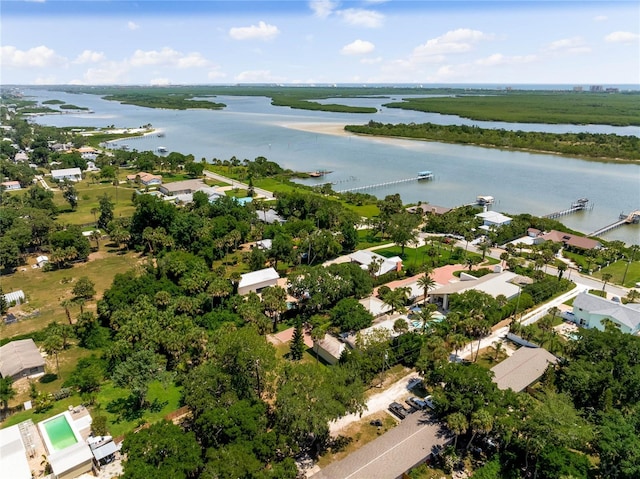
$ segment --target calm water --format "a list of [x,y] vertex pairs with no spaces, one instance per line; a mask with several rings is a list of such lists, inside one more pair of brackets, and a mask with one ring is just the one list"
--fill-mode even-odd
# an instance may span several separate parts
[[[125,141],[133,150],[153,150],[159,146],[209,160],[213,158],[228,159],[234,156],[242,160],[263,156],[288,168],[304,171],[324,169],[334,172],[312,183],[334,182],[337,190],[411,177],[421,170],[431,170],[435,175],[435,182],[411,182],[367,191],[380,197],[398,192],[405,203],[420,201],[450,207],[472,202],[478,194],[496,197],[495,209],[507,213],[529,213],[542,215],[567,208],[577,198],[588,197],[594,209],[561,218],[568,227],[588,233],[615,221],[620,213],[640,209],[640,166],[582,160],[571,158],[420,141],[378,139],[313,133],[286,128],[284,124],[305,123],[341,123],[362,124],[372,119],[386,123],[430,122],[444,124],[474,124],[482,127],[554,132],[590,132],[640,136],[640,127],[615,127],[599,125],[544,125],[470,121],[451,116],[382,108],[381,104],[401,98],[375,98],[340,100],[343,104],[376,106],[380,111],[373,115],[314,112],[271,106],[269,98],[251,97],[219,97],[215,100],[229,105],[224,111],[185,111],[159,110],[122,105],[91,95],[79,95],[33,89],[24,92],[38,100],[57,99],[92,109],[95,113],[38,116],[38,123],[55,126],[136,127],[149,123],[165,132],[167,136]],[[618,239],[630,243],[640,243],[640,225],[622,227],[602,237],[609,240]]]

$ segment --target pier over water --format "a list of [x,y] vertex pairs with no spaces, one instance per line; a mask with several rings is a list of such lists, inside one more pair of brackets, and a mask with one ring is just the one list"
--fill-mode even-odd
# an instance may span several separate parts
[[[589,209],[588,204],[589,201],[588,198],[580,198],[571,204],[570,208],[560,211],[555,212],[544,216],[546,218],[553,219],[571,214],[588,209]],[[591,204],[590,209],[594,208]]]
[[374,184],[370,185],[362,186],[336,191],[336,193],[342,193],[362,191],[372,189],[403,183],[409,182],[429,180],[434,180],[434,175],[429,171],[418,172],[418,175],[410,178],[401,179]]
[[589,236],[599,236],[617,228],[626,224],[636,224],[640,222],[640,210],[636,210],[627,215],[623,213],[620,213],[619,220],[606,226],[599,229],[589,234]]

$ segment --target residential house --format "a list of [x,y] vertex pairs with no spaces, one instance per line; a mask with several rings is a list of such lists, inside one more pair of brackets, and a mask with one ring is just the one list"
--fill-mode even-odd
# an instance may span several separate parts
[[554,230],[552,230],[541,236],[546,241],[550,241],[564,244],[564,247],[585,250],[601,249],[601,244],[599,241],[589,238]]
[[516,392],[522,391],[540,379],[550,365],[556,364],[558,360],[555,356],[543,348],[537,348],[521,347],[510,356],[492,368],[491,370],[494,374],[493,380],[499,389],[503,390],[510,389]]
[[17,380],[23,377],[31,376],[44,373],[45,361],[37,347],[32,339],[25,339],[12,341],[0,347],[0,374],[3,378],[10,377]]
[[640,304],[634,303],[623,304],[619,302],[613,301],[586,292],[582,292],[573,300],[573,317],[575,322],[579,325],[586,328],[596,328],[603,331],[608,320],[618,326],[621,332],[636,335],[640,334]]
[[387,258],[369,250],[359,250],[349,255],[351,262],[359,264],[362,269],[369,270],[370,267],[375,261],[378,265],[377,272],[373,275],[377,277],[393,271],[400,271],[402,268],[402,259],[397,256]]
[[488,210],[481,213],[474,215],[478,218],[482,219],[483,225],[479,227],[484,230],[488,230],[492,227],[499,227],[505,225],[509,225],[513,219],[495,211]]
[[21,185],[19,181],[8,181],[0,183],[0,185],[4,191],[12,191],[19,190],[21,189]]
[[453,294],[460,293],[473,289],[485,292],[495,298],[500,295],[504,295],[508,299],[515,297],[519,294],[520,288],[518,285],[521,279],[518,275],[512,272],[500,272],[496,273],[491,273],[478,278],[468,275],[461,274],[461,280],[443,286],[428,292],[428,296],[434,299],[437,303],[441,304],[444,310],[448,309],[449,296]]
[[140,173],[133,174],[126,177],[128,181],[139,181],[142,185],[147,186],[158,185],[162,184],[162,176],[158,175],[154,175],[146,172],[138,172]]
[[187,180],[163,184],[160,188],[160,192],[165,195],[169,196],[173,196],[183,194],[191,194],[204,188],[209,188],[201,179],[190,179],[192,180]]
[[422,215],[442,215],[452,210],[450,208],[426,203],[418,205],[406,208],[406,211],[410,213],[418,213]]
[[323,339],[316,341],[313,347],[314,352],[320,356],[325,361],[329,364],[333,365],[337,363],[346,347],[346,345],[338,339],[330,334],[326,334]]
[[241,279],[238,286],[238,294],[243,295],[252,292],[260,293],[264,288],[277,285],[277,282],[280,277],[276,270],[270,267],[261,270],[255,271],[241,275]]
[[29,159],[29,157],[27,153],[23,151],[19,151],[14,157],[14,162],[27,162]]
[[82,180],[82,173],[79,167],[70,168],[55,170],[51,170],[51,176],[53,181],[64,181],[66,180],[76,182]]

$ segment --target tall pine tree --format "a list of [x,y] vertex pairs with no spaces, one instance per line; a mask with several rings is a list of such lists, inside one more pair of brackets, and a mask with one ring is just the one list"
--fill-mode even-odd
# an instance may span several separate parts
[[292,360],[298,360],[302,359],[306,346],[304,342],[304,335],[302,325],[302,323],[299,319],[296,324],[293,336],[291,341],[290,348],[290,355]]

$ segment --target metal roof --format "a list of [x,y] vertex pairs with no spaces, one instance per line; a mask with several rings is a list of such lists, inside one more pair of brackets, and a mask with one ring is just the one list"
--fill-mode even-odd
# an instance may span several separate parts
[[0,374],[4,377],[8,377],[16,375],[25,370],[36,367],[44,366],[45,362],[40,353],[37,347],[32,339],[25,339],[23,340],[17,340],[6,344],[0,348]]

